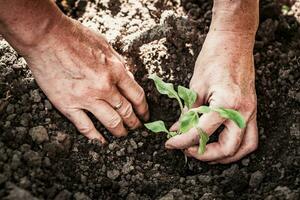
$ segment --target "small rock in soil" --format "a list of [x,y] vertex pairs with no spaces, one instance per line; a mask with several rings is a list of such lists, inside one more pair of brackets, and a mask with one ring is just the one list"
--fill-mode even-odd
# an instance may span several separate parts
[[113,170],[107,171],[107,177],[112,180],[114,180],[118,178],[120,174],[121,173],[117,170],[115,169]]
[[139,198],[137,197],[139,196],[132,192],[127,196],[126,200],[138,200]]
[[255,171],[257,172],[252,173],[249,183],[249,186],[255,188],[257,188],[260,184],[262,181],[264,177],[264,173],[260,171]]
[[29,166],[40,166],[41,164],[41,159],[40,155],[37,152],[30,150],[26,152],[25,152],[23,156],[24,160],[26,161]]
[[25,190],[14,185],[9,185],[11,186],[8,186],[10,191],[9,192],[8,196],[5,197],[6,200],[21,200],[19,199],[26,200],[37,200],[37,198],[33,197],[29,191]]
[[198,179],[201,183],[206,184],[210,183],[212,178],[210,176],[206,175],[200,175],[199,174]]
[[15,170],[21,165],[21,160],[20,155],[16,154],[14,154],[12,158],[11,165],[12,169]]
[[48,110],[52,110],[52,104],[47,100],[45,100],[44,103],[45,109]]
[[174,195],[173,196],[178,198],[182,196],[183,195],[183,191],[180,189],[175,188],[173,189],[168,193],[170,194]]
[[168,194],[160,198],[159,200],[174,200],[174,196],[172,194],[168,193]]
[[134,171],[134,166],[132,166],[132,162],[130,162],[132,161],[128,162],[123,166],[122,171],[123,174],[127,174],[131,172],[133,169]]
[[274,191],[275,191],[275,195],[279,198],[277,199],[281,199],[294,200],[299,199],[299,194],[295,193],[296,192],[291,191],[291,189],[286,186],[277,186]]
[[214,198],[213,194],[211,193],[206,193],[199,199],[202,200],[213,200]]
[[29,130],[29,133],[32,139],[32,140],[38,144],[40,144],[44,142],[49,141],[49,138],[46,128],[45,128],[42,126],[36,126],[38,127],[34,127]]
[[26,177],[22,177],[20,180],[20,185],[19,186],[23,188],[28,188],[32,185],[31,184],[30,180]]
[[31,95],[32,100],[36,103],[39,103],[41,101],[41,97],[39,93],[38,89],[34,89],[36,90],[31,91],[30,95]]
[[0,174],[0,185],[6,182],[7,178],[4,174]]
[[91,200],[88,196],[83,193],[79,192],[78,192],[74,194],[74,199],[77,200]]
[[130,143],[133,149],[137,149],[137,145],[135,141],[132,139],[130,139]]
[[248,166],[250,162],[250,159],[248,158],[246,158],[242,160],[242,165],[244,166]]
[[54,199],[55,200],[67,200],[71,199],[71,193],[67,190],[63,190],[59,193],[58,194]]

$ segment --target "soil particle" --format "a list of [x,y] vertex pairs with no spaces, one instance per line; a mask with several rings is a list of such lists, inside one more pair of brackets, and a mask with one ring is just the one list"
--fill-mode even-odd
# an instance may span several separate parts
[[120,172],[118,170],[114,169],[112,170],[107,171],[107,177],[112,180],[113,180],[117,179],[120,175]]
[[8,196],[5,197],[5,200],[21,200],[19,199],[26,200],[38,200],[37,198],[33,197],[31,193],[28,191],[14,185],[10,184],[6,187],[8,188],[9,192]]
[[28,166],[37,167],[41,166],[42,161],[41,158],[41,157],[38,152],[32,151],[34,150],[30,150],[26,152],[25,152],[23,156],[23,158],[28,165]]
[[264,177],[264,173],[260,171],[255,171],[257,172],[252,173],[250,178],[249,185],[250,187],[257,188],[263,180]]
[[39,144],[49,141],[49,137],[47,131],[47,129],[45,127],[41,126],[36,126],[38,127],[34,127],[29,130],[29,135],[31,136],[32,140],[38,144]]
[[14,171],[15,170],[22,164],[21,159],[21,153],[19,152],[17,153],[15,153],[12,158],[11,163],[11,167]]
[[207,193],[203,194],[203,196],[198,200],[211,200],[215,199],[214,195],[211,193]]
[[45,100],[44,102],[44,106],[46,110],[52,110],[52,108],[53,108],[51,103],[49,102],[51,101]]
[[31,99],[34,101],[32,102],[39,103],[40,102],[42,98],[41,97],[38,89],[34,89],[36,90],[32,90],[30,93]]
[[210,183],[212,181],[212,177],[207,175],[200,175],[199,174],[198,179],[201,183],[206,184]]
[[160,200],[174,200],[175,199],[173,195],[174,194],[167,193],[169,194],[167,194],[159,199]]
[[1,185],[7,181],[7,177],[3,174],[0,174],[0,185]]
[[86,194],[79,192],[78,192],[74,194],[74,199],[77,200],[91,200]]
[[300,195],[299,197],[299,191],[297,192],[291,191],[291,189],[286,186],[278,186],[274,189],[275,195],[276,197],[280,199],[296,200],[299,199]]
[[54,199],[55,200],[70,200],[72,195],[68,190],[63,190],[57,194]]

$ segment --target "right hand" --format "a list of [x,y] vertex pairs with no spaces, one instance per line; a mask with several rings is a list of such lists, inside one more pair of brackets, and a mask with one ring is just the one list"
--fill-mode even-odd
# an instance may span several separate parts
[[115,51],[111,47],[105,39],[100,35],[90,30],[79,23],[64,16],[60,23],[55,26],[45,37],[39,44],[27,51],[23,52],[25,58],[38,84],[56,108],[68,118],[77,128],[81,133],[90,139],[99,139],[103,144],[107,140],[98,132],[85,111],[89,111],[114,135],[118,137],[127,135],[127,131],[125,125],[131,129],[137,128],[141,123],[137,116],[146,121],[149,117],[148,106],[146,102],[144,91],[133,78],[132,74],[126,69],[124,61],[120,55]]

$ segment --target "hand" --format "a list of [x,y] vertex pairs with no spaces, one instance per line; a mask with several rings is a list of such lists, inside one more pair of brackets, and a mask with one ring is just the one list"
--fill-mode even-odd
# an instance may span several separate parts
[[118,137],[127,135],[125,125],[131,129],[137,128],[141,123],[137,115],[146,121],[149,117],[148,108],[143,90],[134,80],[132,75],[125,67],[124,61],[120,55],[114,51],[104,38],[100,35],[90,30],[79,23],[64,16],[63,18],[45,37],[39,44],[28,51],[24,52],[24,56],[29,65],[38,84],[57,109],[67,117],[77,128],[81,133],[90,139],[97,139],[104,143],[105,139],[96,129],[91,121],[85,111],[91,112],[111,133]]
[[[230,163],[238,160],[256,149],[258,144],[258,135],[256,117],[257,108],[256,107],[256,101],[254,65],[252,51],[254,43],[254,36],[250,34],[226,31],[210,31],[206,39],[195,65],[194,73],[190,84],[190,88],[196,91],[198,95],[195,107],[206,104],[212,107],[221,107],[235,109],[241,112],[247,123],[246,129],[241,130],[234,122],[222,119],[218,114],[214,112],[202,115],[199,121],[199,125],[208,135],[212,135],[217,128],[222,124],[225,126],[224,130],[220,133],[218,141],[207,145],[205,153],[201,155],[197,154],[198,146],[199,136],[195,128],[184,134],[173,137],[166,142],[166,147],[172,149],[185,149],[185,154],[200,160],[212,163]],[[171,129],[177,129],[176,125]]]

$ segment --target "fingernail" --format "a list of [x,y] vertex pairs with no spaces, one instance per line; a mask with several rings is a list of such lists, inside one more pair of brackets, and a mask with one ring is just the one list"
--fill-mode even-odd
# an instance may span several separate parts
[[173,149],[175,147],[173,146],[167,142],[166,141],[165,146],[167,149]]

